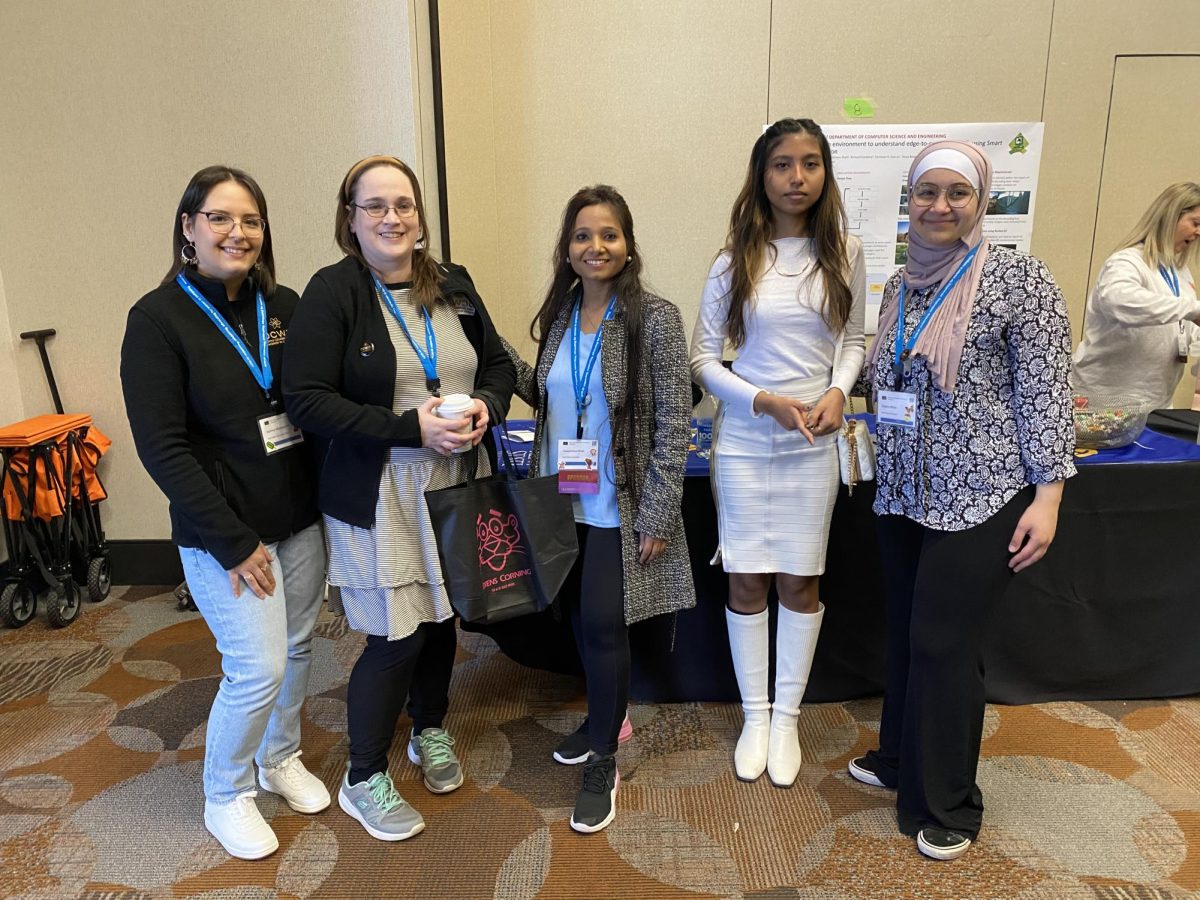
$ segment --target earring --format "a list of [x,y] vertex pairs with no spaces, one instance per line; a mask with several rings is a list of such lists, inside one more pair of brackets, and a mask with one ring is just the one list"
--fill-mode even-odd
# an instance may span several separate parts
[[196,248],[194,243],[190,241],[181,248],[180,257],[182,264],[186,266],[194,266],[197,264],[198,256]]
[[631,262],[632,260],[632,255],[628,255],[627,258],[627,262]]
[[260,259],[255,262],[253,266],[253,270],[257,273],[262,271],[263,265],[262,260]]

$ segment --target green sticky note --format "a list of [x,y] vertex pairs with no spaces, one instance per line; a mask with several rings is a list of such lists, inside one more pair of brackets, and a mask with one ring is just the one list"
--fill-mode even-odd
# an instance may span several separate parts
[[865,97],[859,97],[855,98],[845,98],[843,108],[844,115],[848,118],[873,118],[875,114],[875,110],[872,99]]

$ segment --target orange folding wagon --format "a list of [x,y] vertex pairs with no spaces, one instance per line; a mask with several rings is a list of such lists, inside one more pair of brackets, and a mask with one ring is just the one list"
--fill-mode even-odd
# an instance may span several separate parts
[[93,603],[106,599],[112,587],[108,555],[98,504],[108,497],[95,469],[112,442],[94,426],[90,414],[65,414],[45,347],[46,339],[55,335],[53,328],[21,334],[22,338],[36,341],[58,415],[41,415],[0,429],[0,522],[9,553],[8,571],[0,587],[0,620],[14,628],[27,624],[35,615],[39,598],[53,627],[66,627],[79,616],[84,591]]

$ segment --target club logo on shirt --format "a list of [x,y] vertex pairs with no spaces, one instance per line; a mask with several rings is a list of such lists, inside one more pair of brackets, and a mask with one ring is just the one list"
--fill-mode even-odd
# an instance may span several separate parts
[[459,296],[455,296],[448,299],[457,316],[470,316],[476,314],[475,306],[467,299]]
[[285,342],[287,331],[283,326],[281,320],[275,316],[268,319],[268,346],[272,347],[280,345]]

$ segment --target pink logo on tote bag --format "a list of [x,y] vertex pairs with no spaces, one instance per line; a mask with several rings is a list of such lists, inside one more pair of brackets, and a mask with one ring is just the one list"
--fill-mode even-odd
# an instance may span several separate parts
[[477,515],[477,534],[479,541],[478,557],[480,566],[499,572],[505,568],[511,555],[515,553],[522,553],[520,527],[515,513],[506,515],[492,508],[489,516],[486,520],[482,513]]

